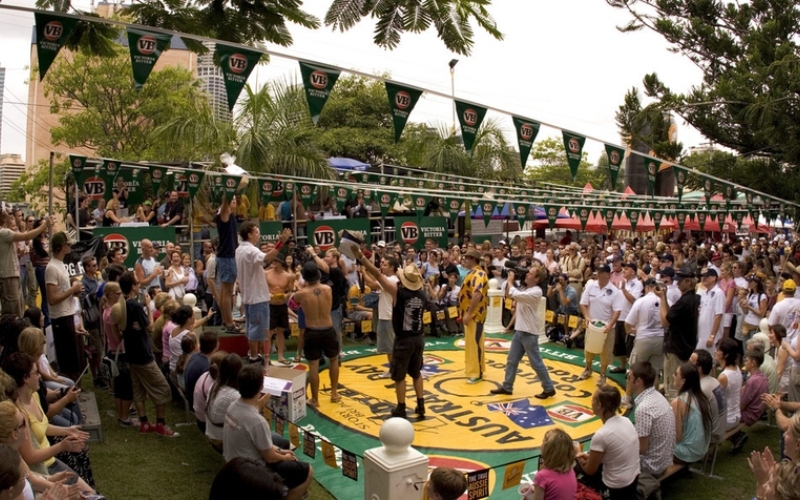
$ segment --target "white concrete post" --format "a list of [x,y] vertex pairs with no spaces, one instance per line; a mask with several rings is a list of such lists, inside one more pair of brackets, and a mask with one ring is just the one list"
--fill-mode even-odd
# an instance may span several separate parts
[[390,418],[381,426],[380,439],[384,446],[367,450],[364,455],[364,500],[422,500],[423,485],[428,476],[428,457],[411,447],[414,436],[414,429],[410,422],[402,418]]
[[484,326],[484,333],[502,333],[504,329],[502,322],[503,302],[503,291],[499,287],[499,282],[495,277],[488,281],[489,289],[487,294],[488,298],[488,307],[486,319]]

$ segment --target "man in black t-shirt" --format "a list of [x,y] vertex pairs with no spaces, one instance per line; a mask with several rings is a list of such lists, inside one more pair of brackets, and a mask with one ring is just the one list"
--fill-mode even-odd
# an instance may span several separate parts
[[423,381],[422,372],[424,347],[423,328],[423,314],[426,302],[423,287],[423,279],[417,267],[413,264],[409,264],[397,273],[399,283],[390,280],[368,259],[357,249],[355,253],[357,259],[380,285],[382,290],[390,295],[393,303],[392,314],[392,324],[395,335],[395,339],[390,368],[391,378],[394,381],[398,405],[391,413],[392,417],[406,418],[406,388],[405,384],[406,374],[411,376],[417,400],[415,412],[420,420],[424,417],[425,411],[423,393]]
[[[139,293],[139,284],[133,272],[127,271],[120,277],[119,282],[122,293],[125,298],[124,307],[122,302],[113,305],[111,313],[112,319],[122,332],[134,395],[134,400],[140,419],[140,434],[153,432],[164,437],[176,437],[180,435],[166,426],[165,419],[166,405],[171,399],[171,391],[163,374],[157,365],[151,348],[149,331],[152,327],[152,312],[149,306],[149,294],[143,294],[145,305],[141,305],[137,300]],[[155,403],[157,421],[155,426],[148,421],[145,401],[148,396]]]
[[685,265],[674,274],[679,281],[678,285],[682,295],[672,306],[668,306],[665,287],[661,287],[657,293],[661,299],[660,313],[662,324],[667,328],[664,340],[664,369],[665,396],[671,401],[677,397],[678,391],[674,384],[673,375],[681,363],[688,361],[696,347],[697,341],[700,298],[695,292],[697,281],[694,273],[689,265]]
[[183,203],[180,201],[177,190],[170,191],[169,200],[165,206],[164,223],[160,226],[165,227],[173,225],[180,224],[183,216],[184,210]]

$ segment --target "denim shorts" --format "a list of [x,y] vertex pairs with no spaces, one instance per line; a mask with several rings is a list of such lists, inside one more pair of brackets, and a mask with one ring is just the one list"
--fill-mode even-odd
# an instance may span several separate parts
[[237,271],[235,259],[231,258],[222,258],[216,257],[216,273],[217,281],[221,283],[235,283],[237,276]]
[[270,310],[268,302],[253,304],[245,304],[246,334],[249,341],[264,341],[266,338],[266,333],[270,326]]

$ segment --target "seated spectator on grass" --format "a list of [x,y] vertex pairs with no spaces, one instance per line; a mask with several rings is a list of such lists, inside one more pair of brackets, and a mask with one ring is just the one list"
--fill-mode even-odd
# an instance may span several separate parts
[[205,374],[209,369],[211,356],[217,351],[219,343],[218,339],[218,335],[215,331],[205,330],[199,335],[199,351],[188,359],[184,374],[186,396],[189,402],[190,406],[194,407],[194,392],[196,384],[201,375]]
[[175,370],[175,380],[179,388],[184,391],[186,390],[185,381],[185,370],[188,360],[191,356],[199,351],[197,338],[193,332],[190,332],[182,338],[180,347],[182,352],[178,359]]
[[253,498],[272,499],[285,498],[287,491],[280,476],[268,469],[262,460],[241,457],[237,457],[230,461],[217,473],[212,484],[208,500],[228,500],[232,498],[248,499]]
[[742,376],[741,371],[738,366],[739,351],[739,347],[735,340],[731,338],[724,338],[720,343],[715,355],[717,363],[723,370],[718,377],[718,381],[725,391],[726,409],[727,409],[726,420],[726,431],[733,429],[739,424],[740,418],[740,400],[742,384]]
[[600,384],[594,394],[592,400],[593,413],[601,418],[603,425],[592,437],[589,453],[582,453],[577,456],[576,470],[578,481],[600,492],[603,497],[612,500],[628,500],[636,496],[637,482],[640,471],[639,455],[631,451],[638,449],[639,445],[636,429],[629,419],[618,414],[622,396],[616,388],[607,384]]
[[[765,409],[765,405],[761,397],[764,394],[768,393],[768,382],[766,376],[760,371],[760,367],[763,362],[763,354],[761,350],[758,349],[754,350],[748,350],[745,354],[745,368],[749,374],[747,381],[741,391],[740,404],[741,422],[748,426],[752,425],[759,420]],[[733,444],[732,454],[740,451],[749,438],[744,431],[740,431],[734,435],[729,439]]]
[[221,363],[228,355],[227,351],[217,350],[211,357],[209,363],[209,369],[202,374],[195,383],[193,394],[193,401],[192,405],[195,415],[198,427],[203,434],[206,434],[207,418],[206,412],[208,396],[214,383],[218,378]]
[[263,460],[270,469],[281,477],[288,490],[285,498],[292,500],[303,498],[313,478],[313,469],[309,464],[299,461],[292,451],[278,448],[273,443],[268,423],[261,413],[269,398],[269,394],[260,392],[263,385],[264,370],[262,366],[250,364],[241,370],[238,377],[238,391],[241,397],[233,402],[227,410],[223,435],[224,455],[227,462],[239,457]]
[[753,336],[746,344],[746,350],[760,349],[763,354],[764,360],[759,369],[767,379],[768,383],[768,393],[776,393],[778,389],[778,378],[775,360],[769,354],[771,347],[768,335],[760,332]]
[[691,355],[690,360],[695,366],[699,372],[700,378],[701,389],[710,402],[709,406],[712,422],[712,433],[710,444],[715,445],[721,443],[724,439],[726,424],[726,404],[724,390],[717,379],[709,374],[713,371],[714,362],[710,353],[704,349],[698,349]]
[[640,471],[637,488],[638,498],[645,499],[660,488],[659,478],[673,462],[676,429],[673,410],[665,397],[655,389],[654,385],[657,378],[657,372],[649,361],[633,363],[628,374],[635,403],[635,426],[639,441]]
[[671,402],[674,413],[676,429],[676,441],[674,463],[686,465],[693,463],[701,459],[707,453],[712,429],[710,407],[709,400],[702,391],[700,384],[699,373],[696,367],[690,362],[684,362],[677,368],[674,375],[674,384],[678,391],[678,397]]

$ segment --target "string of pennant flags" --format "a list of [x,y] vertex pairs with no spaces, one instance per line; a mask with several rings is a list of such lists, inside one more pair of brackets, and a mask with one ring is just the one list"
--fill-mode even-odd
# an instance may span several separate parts
[[[124,27],[127,32],[132,65],[134,85],[137,89],[144,86],[161,53],[168,48],[172,35],[215,43],[215,51],[225,82],[229,110],[232,110],[251,72],[265,54],[298,60],[312,121],[316,124],[327,100],[342,71],[384,81],[392,114],[396,141],[399,141],[408,119],[423,92],[447,98],[452,97],[434,91],[421,89],[360,72],[303,60],[273,51],[230,43],[223,43],[195,35],[89,16],[66,14],[0,4],[0,8],[32,12],[35,16],[40,80],[44,78],[63,45],[80,21],[105,23]],[[592,138],[605,145],[612,190],[616,189],[618,175],[627,154],[642,155],[647,173],[647,192],[653,200],[657,172],[672,168],[675,176],[680,206],[683,189],[690,177],[701,180],[705,192],[707,210],[712,208],[711,196],[715,193],[721,193],[725,201],[725,210],[729,211],[737,193],[745,193],[748,213],[756,212],[751,201],[762,201],[758,208],[766,218],[774,219],[779,215],[788,216],[787,208],[799,209],[800,205],[765,194],[675,163],[665,161],[628,148]],[[465,150],[471,151],[478,131],[489,109],[511,116],[516,132],[521,164],[525,168],[532,147],[542,125],[554,128],[560,127],[516,115],[507,111],[453,98],[460,124]],[[588,135],[561,129],[566,157],[573,179],[576,177]],[[599,202],[591,210],[598,211],[605,206]],[[467,191],[466,186],[457,183],[461,192]],[[614,193],[604,193],[605,198],[613,199]],[[584,196],[581,202],[585,204],[592,199]],[[485,180],[477,180],[479,185],[485,184]],[[509,190],[507,196],[515,195]]]
[[[335,470],[340,468],[336,458],[336,447],[341,451],[341,467],[342,475],[355,481],[359,481],[358,466],[358,459],[364,460],[363,456],[334,444],[327,439],[311,430],[304,429],[268,406],[263,409],[263,415],[277,434],[284,436],[288,426],[289,442],[311,459],[316,459],[317,445],[317,439],[319,439],[324,463]],[[466,472],[466,476],[469,484],[481,484],[485,482],[485,488],[470,488],[468,500],[477,500],[489,497],[489,483],[488,479],[490,470],[505,468],[502,484],[503,490],[516,486],[520,484],[527,461],[538,458],[537,470],[541,468],[541,456],[532,455],[529,457],[501,464],[484,469]]]
[[[441,210],[455,220],[469,207],[472,215],[477,215],[479,209],[486,226],[494,215],[508,208],[508,218],[517,218],[522,226],[526,220],[535,218],[535,207],[541,207],[546,214],[550,228],[554,228],[559,213],[564,208],[579,220],[584,230],[590,215],[604,219],[610,231],[615,218],[626,216],[634,232],[639,221],[649,215],[657,232],[663,220],[674,220],[682,231],[687,220],[696,221],[702,231],[707,221],[725,221],[729,215],[741,228],[746,216],[757,222],[760,215],[769,221],[786,219],[787,207],[748,193],[743,200],[737,200],[735,191],[727,193],[722,201],[716,201],[706,192],[704,200],[682,200],[682,189],[678,198],[637,196],[621,193],[562,191],[554,190],[550,187],[516,186],[470,178],[459,178],[397,167],[385,167],[392,172],[344,172],[334,181],[286,175],[277,176],[269,175],[247,176],[257,184],[258,195],[263,203],[283,201],[297,196],[306,209],[318,199],[329,198],[339,212],[359,194],[368,204],[377,205],[384,218],[397,204],[409,204],[416,215],[422,217],[429,208],[431,201],[436,200]],[[110,195],[110,188],[125,171],[132,171],[126,178],[143,179],[142,174],[148,174],[155,194],[162,188],[177,190],[192,200],[203,187],[218,199],[223,195],[231,199],[242,187],[242,176],[190,167],[186,168],[153,164],[130,164],[108,159],[97,161],[70,154],[73,177],[86,193],[97,197]]]

